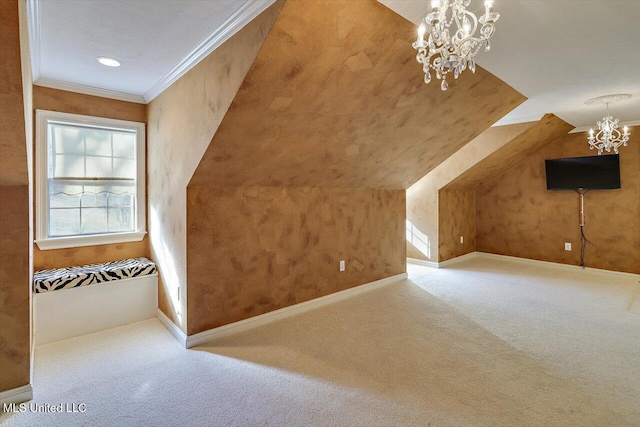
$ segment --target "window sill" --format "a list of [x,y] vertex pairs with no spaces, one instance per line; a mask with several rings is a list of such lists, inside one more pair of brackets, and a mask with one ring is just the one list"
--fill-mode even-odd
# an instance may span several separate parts
[[40,250],[46,250],[101,245],[114,244],[141,241],[146,234],[146,230],[139,232],[134,232],[107,234],[96,235],[78,236],[53,238],[37,239],[35,242]]

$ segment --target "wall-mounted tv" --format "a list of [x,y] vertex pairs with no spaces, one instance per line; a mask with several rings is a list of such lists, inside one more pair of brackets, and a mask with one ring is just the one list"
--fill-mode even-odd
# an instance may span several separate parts
[[619,155],[608,155],[568,158],[554,159],[545,159],[546,178],[548,190],[596,190],[619,189],[621,185],[620,180],[620,175]]

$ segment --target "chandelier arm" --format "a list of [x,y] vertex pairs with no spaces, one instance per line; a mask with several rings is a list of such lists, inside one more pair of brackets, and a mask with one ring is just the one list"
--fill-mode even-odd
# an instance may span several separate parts
[[478,20],[474,14],[467,11],[465,11],[465,14],[471,17],[471,18],[473,22],[473,26],[468,36],[473,36],[475,39],[475,34],[478,28]]
[[452,36],[452,39],[458,37],[458,34],[460,34],[462,30],[462,25],[459,20],[459,19],[454,12],[453,15],[453,19],[455,19],[455,21],[457,29],[456,33]]
[[493,24],[489,23],[484,23],[480,29],[481,38],[484,40],[488,40],[493,34],[495,27]]
[[474,48],[476,47],[479,40],[474,37],[463,40],[459,45],[459,53],[460,51],[461,62],[466,62],[471,55]]
[[469,37],[467,38],[462,40],[459,46],[463,46],[461,45],[466,44],[472,43],[474,48],[476,45],[482,41],[482,40],[476,37]]
[[614,145],[620,141],[621,139],[621,133],[617,128],[613,129],[610,135],[611,140]]

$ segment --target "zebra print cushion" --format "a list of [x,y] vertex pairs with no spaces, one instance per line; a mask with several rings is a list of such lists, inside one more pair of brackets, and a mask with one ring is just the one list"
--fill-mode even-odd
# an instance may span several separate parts
[[44,270],[34,272],[33,287],[34,293],[40,293],[57,290],[97,284],[110,281],[155,274],[156,270],[156,264],[144,257],[136,258],[119,261],[64,268]]

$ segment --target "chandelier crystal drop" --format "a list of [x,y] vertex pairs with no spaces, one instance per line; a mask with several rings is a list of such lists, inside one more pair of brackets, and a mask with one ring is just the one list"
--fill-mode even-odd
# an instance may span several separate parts
[[606,114],[601,121],[597,121],[598,130],[596,133],[593,128],[589,130],[588,141],[591,149],[598,149],[598,155],[602,155],[605,150],[609,154],[612,150],[616,155],[620,146],[627,146],[630,135],[628,127],[624,126],[621,133],[619,129],[619,120],[610,115],[609,110],[609,103],[616,102],[631,96],[623,93],[618,95],[609,95],[602,97],[594,98],[586,102],[587,104],[596,103],[606,103]]
[[[484,45],[486,51],[490,51],[490,44],[489,40],[495,32],[495,23],[501,15],[493,11],[493,0],[484,0],[485,14],[478,19],[474,14],[466,9],[470,4],[472,0],[431,0],[432,11],[428,13],[419,27],[417,40],[411,45],[417,50],[416,61],[422,65],[425,75],[424,80],[427,85],[432,79],[431,71],[435,73],[436,78],[442,80],[440,88],[444,91],[448,89],[447,76],[451,72],[456,80],[468,67],[475,74],[475,56]],[[424,40],[427,34],[429,39]]]

